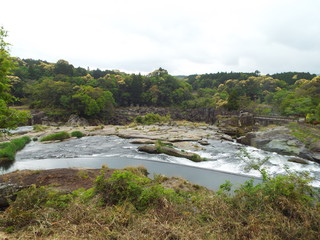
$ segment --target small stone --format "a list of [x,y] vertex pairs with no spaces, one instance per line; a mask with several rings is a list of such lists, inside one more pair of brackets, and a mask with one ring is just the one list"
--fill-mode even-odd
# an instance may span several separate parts
[[203,140],[199,140],[198,143],[204,146],[209,145],[211,145],[207,142],[209,141]]

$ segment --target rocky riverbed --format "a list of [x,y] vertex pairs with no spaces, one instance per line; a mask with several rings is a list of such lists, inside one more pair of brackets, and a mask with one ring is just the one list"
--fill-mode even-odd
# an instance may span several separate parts
[[310,141],[310,138],[303,141],[299,139],[292,134],[292,130],[286,126],[276,126],[278,127],[269,128],[263,131],[252,132],[248,133],[244,136],[237,139],[239,143],[251,146],[267,151],[274,152],[285,155],[292,155],[320,163],[320,142],[315,136],[315,140]]

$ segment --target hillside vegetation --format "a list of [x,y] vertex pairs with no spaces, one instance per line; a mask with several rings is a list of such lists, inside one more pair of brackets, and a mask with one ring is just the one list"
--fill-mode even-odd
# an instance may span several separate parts
[[183,109],[211,107],[225,111],[242,110],[248,110],[261,115],[280,115],[305,117],[309,122],[320,122],[320,77],[314,74],[299,72],[291,72],[268,75],[262,75],[257,71],[251,73],[233,72],[223,72],[188,76],[184,78],[178,78],[171,75],[164,69],[160,68],[146,75],[124,73],[117,71],[103,70],[87,70],[80,67],[76,68],[64,59],[53,64],[46,61],[29,59],[15,59],[17,67],[12,73],[11,80],[13,95],[18,98],[21,104],[26,104],[35,109],[45,109],[49,115],[61,117],[72,114],[76,114],[82,117],[99,119],[106,121],[112,115],[114,107],[137,106],[175,106]]
[[[105,177],[108,168],[102,169],[100,174],[95,181],[94,187],[90,189],[80,189],[70,193],[58,192],[49,187],[38,187],[32,186],[18,193],[17,199],[1,214],[0,222],[1,230],[7,233],[10,238],[29,239],[158,239],[308,239],[318,239],[320,232],[320,213],[319,194],[308,185],[309,179],[307,175],[300,176],[292,174],[270,178],[264,173],[264,182],[255,187],[250,180],[233,193],[228,193],[232,185],[227,181],[218,192],[213,192],[203,187],[191,184],[181,179],[156,176],[153,180],[146,177],[146,170],[140,167],[114,171],[110,178]],[[80,177],[86,178],[84,169]]]

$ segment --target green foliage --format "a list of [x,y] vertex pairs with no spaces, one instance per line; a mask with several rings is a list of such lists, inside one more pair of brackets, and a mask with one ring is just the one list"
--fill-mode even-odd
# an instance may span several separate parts
[[38,188],[33,185],[32,186],[19,192],[18,192],[16,200],[10,203],[11,210],[7,216],[6,222],[8,226],[9,225],[17,227],[21,227],[31,223],[35,220],[36,215],[36,211],[42,208],[42,207],[48,199],[48,194],[47,190],[43,187]]
[[162,116],[158,115],[160,114],[149,113],[144,116],[138,116],[135,118],[135,122],[139,124],[148,125],[150,125],[158,123],[164,123],[169,122],[171,118],[170,115]]
[[233,200],[234,204],[245,205],[245,208],[249,210],[256,209],[260,206],[261,211],[266,211],[270,206],[275,209],[280,210],[286,217],[292,217],[299,214],[293,205],[297,204],[300,206],[312,206],[320,199],[319,193],[309,184],[312,180],[307,173],[302,174],[290,173],[287,175],[279,175],[274,177],[270,177],[265,173],[264,182],[256,185],[254,185],[252,180],[248,181],[235,191],[236,194]]
[[95,195],[96,197],[96,189],[94,188],[90,188],[86,190],[87,189],[81,188],[72,192],[72,195],[76,198],[82,203],[86,203],[90,201]]
[[201,157],[197,154],[193,154],[190,160],[194,161],[195,162],[199,162],[207,160],[206,159]]
[[8,161],[12,161],[16,158],[15,157],[16,152],[24,148],[26,144],[30,142],[31,141],[30,137],[26,136],[19,138],[9,141],[11,142],[1,143],[0,146],[0,159],[3,161],[10,160]]
[[237,91],[234,89],[233,89],[228,98],[228,101],[225,107],[230,111],[231,110],[238,110],[239,108],[239,97]]
[[40,139],[41,142],[46,141],[59,140],[61,141],[67,139],[71,137],[70,134],[64,131],[56,133],[54,133],[46,136]]
[[86,135],[80,131],[74,131],[72,132],[71,133],[72,138],[73,137],[81,138]]
[[90,86],[80,86],[76,93],[72,97],[72,109],[81,116],[85,116],[89,117],[96,116],[106,116],[110,115],[113,109],[114,101],[113,97],[111,92],[107,91],[103,91],[102,89],[98,88],[94,88]]
[[10,201],[10,209],[5,219],[6,225],[13,226],[16,228],[19,228],[29,224],[37,221],[36,219],[38,215],[41,210],[47,207],[54,208],[64,208],[68,206],[73,197],[71,194],[64,194],[59,192],[53,191],[46,187],[36,187],[34,184],[30,187],[22,190],[18,192],[15,201]]
[[[191,184],[181,179],[156,176],[154,180],[145,180],[143,175],[139,176],[134,174],[135,170],[131,167],[130,171],[116,171],[108,180],[106,171],[102,169],[102,174],[97,178],[95,187],[87,190],[79,189],[69,194],[54,191],[49,188],[32,186],[19,192],[15,201],[10,203],[10,207],[0,213],[0,230],[11,233],[10,238],[19,239],[43,238],[62,239],[68,238],[73,239],[89,238],[96,239],[131,239],[133,235],[135,239],[186,239],[221,239],[282,239],[286,240],[297,239],[318,239],[320,231],[320,213],[319,194],[309,184],[309,176],[290,173],[286,176],[266,177],[261,184],[254,184],[252,180],[240,186],[235,192],[229,193],[233,184],[229,182],[224,183],[217,193],[196,185]],[[109,195],[112,195],[112,202],[107,201]],[[100,200],[102,196],[104,205]]]
[[33,130],[37,132],[43,131],[49,127],[38,124],[35,124],[37,125],[33,125]]
[[164,199],[175,201],[179,201],[178,195],[172,190],[165,189],[162,185],[156,184],[150,184],[152,183],[150,179],[144,176],[139,173],[139,175],[133,174],[132,169],[129,171],[125,170],[121,171],[115,171],[109,179],[105,179],[103,173],[96,179],[95,184],[95,192],[101,194],[105,203],[110,205],[117,204],[122,204],[125,202],[129,202],[133,204],[137,210],[144,210],[150,207],[157,207],[160,202]]
[[151,181],[145,177],[140,177],[136,175],[129,171],[115,171],[109,179],[105,179],[103,174],[98,177],[95,182],[95,187],[97,192],[102,194],[104,201],[108,204],[118,204],[128,200],[128,201],[135,202],[137,201],[143,189],[143,185]]
[[10,109],[7,105],[16,99],[10,94],[10,78],[8,77],[12,72],[15,66],[15,62],[13,60],[10,56],[8,48],[9,44],[4,41],[4,38],[7,37],[7,32],[1,26],[0,31],[0,128],[13,128],[20,124],[24,124],[30,116],[29,112],[23,111],[18,111],[14,109]]
[[225,180],[227,181],[225,183],[220,185],[219,188],[219,190],[217,192],[218,195],[223,195],[230,192],[233,185],[229,180]]

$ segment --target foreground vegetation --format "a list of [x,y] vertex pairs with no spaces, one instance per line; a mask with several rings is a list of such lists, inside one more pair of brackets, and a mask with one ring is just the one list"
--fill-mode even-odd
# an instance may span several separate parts
[[152,180],[146,177],[146,170],[142,168],[129,168],[125,170],[115,171],[110,178],[105,178],[106,169],[101,169],[101,175],[96,179],[94,187],[88,190],[80,189],[71,193],[65,193],[57,192],[47,187],[37,187],[33,186],[20,192],[14,202],[1,214],[0,227],[12,237],[23,239],[154,239],[288,239],[318,239],[320,232],[320,210],[319,195],[308,185],[310,178],[306,175],[299,176],[294,174],[270,178],[264,173],[264,182],[255,186],[249,181],[232,194],[229,193],[230,183],[224,184],[219,191],[213,192],[197,185],[193,185],[181,179],[157,176]]
[[31,141],[30,137],[26,136],[12,140],[9,142],[0,143],[0,163],[4,161],[13,161],[15,158],[16,152],[24,148],[26,144],[30,142]]

